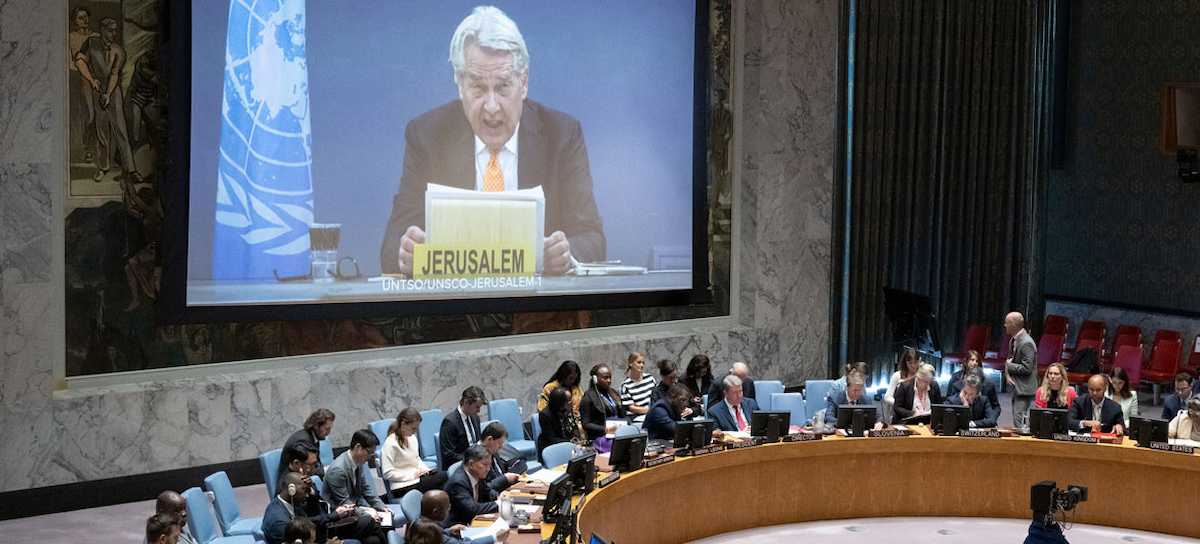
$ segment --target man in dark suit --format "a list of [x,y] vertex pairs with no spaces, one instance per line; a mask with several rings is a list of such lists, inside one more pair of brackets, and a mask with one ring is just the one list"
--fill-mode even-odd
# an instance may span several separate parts
[[[317,530],[317,542],[324,542],[331,535],[327,527],[330,522],[356,514],[354,505],[343,505],[331,511],[326,503],[314,497],[308,484],[300,473],[286,472],[280,476],[277,493],[268,504],[262,519],[262,530],[266,544],[282,544],[285,540],[286,527],[291,520],[298,516],[310,518]],[[338,535],[349,538],[357,538],[362,532],[370,540],[372,528],[371,516],[363,516],[358,522],[338,531]],[[313,508],[314,503],[320,504],[319,508]]]
[[381,249],[382,272],[411,275],[413,245],[425,242],[425,193],[428,182],[481,191],[506,191],[541,186],[545,195],[544,273],[562,274],[570,270],[572,258],[582,261],[600,261],[606,257],[606,240],[594,197],[588,157],[582,131],[578,120],[527,98],[529,55],[517,25],[496,7],[478,7],[463,21],[452,38],[450,55],[460,98],[415,118],[407,125],[403,173]]
[[[831,428],[837,424],[837,407],[843,405],[857,405],[870,406],[871,402],[865,396],[865,377],[856,370],[847,375],[847,388],[843,391],[838,391],[826,398],[827,404],[824,417],[825,424]],[[882,422],[877,421],[876,428],[882,427]]]
[[496,420],[483,429],[480,442],[491,456],[492,460],[487,480],[490,487],[497,492],[502,492],[516,482],[527,470],[526,462],[519,457],[507,460],[502,458],[500,454],[504,447],[508,436],[506,427]]
[[[320,442],[328,437],[332,430],[336,417],[332,411],[326,408],[319,408],[311,413],[304,422],[303,428],[293,433],[286,441],[282,449],[286,452],[298,446],[310,447],[319,449]],[[323,476],[324,470],[318,457],[317,465],[307,474]],[[281,457],[280,474],[288,469],[286,460]]]
[[[744,397],[756,400],[756,395],[754,385],[754,380],[749,376],[750,372],[748,365],[744,362],[735,362],[731,367],[728,374],[736,376],[741,380],[742,386],[742,393]],[[713,383],[708,392],[708,407],[710,408],[719,402],[723,399],[723,382],[717,381]]]
[[[443,527],[443,544],[489,544],[498,540],[489,534],[475,539],[467,539],[463,537],[463,530],[467,528],[461,524],[446,526],[446,521],[450,514],[450,497],[444,490],[436,489],[427,491],[422,495],[420,507],[420,517],[431,521]],[[499,535],[499,540],[503,542],[508,538],[508,530]]]
[[655,402],[652,406],[643,424],[643,429],[647,434],[649,439],[660,439],[673,440],[675,435],[676,423],[681,420],[692,415],[688,405],[692,398],[690,390],[684,385],[677,383],[670,386],[666,396]]
[[469,525],[474,517],[481,514],[495,513],[499,510],[496,500],[498,493],[488,485],[487,477],[492,465],[491,456],[482,445],[474,445],[466,449],[462,465],[448,478],[445,491],[450,495],[451,507],[450,514],[445,523],[446,527],[458,524]]
[[471,445],[478,443],[481,436],[480,420],[478,415],[485,399],[482,389],[476,386],[470,386],[462,392],[458,409],[446,416],[443,420],[440,428],[439,443],[443,462],[446,468],[461,460],[464,452]]
[[709,417],[715,421],[718,428],[722,431],[730,431],[749,432],[751,415],[759,409],[755,399],[745,398],[742,389],[742,381],[735,374],[730,374],[721,381],[722,389],[722,401],[709,408]]
[[945,404],[965,406],[971,408],[969,428],[991,428],[996,426],[1000,415],[1000,408],[998,404],[993,404],[986,399],[981,397],[980,392],[984,382],[981,375],[972,373],[963,378],[958,394],[945,400]]
[[1019,429],[1028,429],[1028,413],[1038,387],[1036,358],[1037,354],[1037,345],[1024,327],[1025,321],[1023,315],[1017,312],[1011,312],[1006,317],[1004,323],[1005,332],[1011,336],[1011,345],[1008,359],[1005,365],[1006,380],[1013,388],[1013,398],[1012,402],[1014,426]]
[[1175,376],[1174,380],[1175,388],[1175,393],[1165,397],[1162,415],[1162,419],[1169,421],[1176,417],[1179,412],[1186,409],[1188,400],[1195,394],[1192,386],[1189,382],[1190,378],[1189,374],[1185,372],[1181,372]]
[[1107,389],[1107,378],[1103,375],[1098,374],[1092,376],[1088,381],[1088,395],[1075,398],[1071,406],[1068,419],[1070,428],[1080,432],[1093,432],[1114,433],[1119,436],[1124,434],[1124,416],[1120,405],[1104,396]]

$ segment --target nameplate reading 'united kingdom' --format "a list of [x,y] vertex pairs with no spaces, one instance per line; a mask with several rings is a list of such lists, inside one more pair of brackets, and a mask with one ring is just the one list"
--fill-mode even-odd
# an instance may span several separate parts
[[1195,453],[1195,447],[1191,446],[1166,443],[1167,442],[1160,442],[1154,441],[1150,443],[1150,449],[1175,453],[1181,453],[1191,455]]
[[797,442],[821,440],[824,435],[817,433],[800,432],[796,433],[792,433],[783,437],[783,442]]
[[455,245],[449,246],[434,244],[418,244],[414,246],[413,265],[413,279],[533,276],[536,270],[536,257],[532,244],[461,246]]
[[1074,435],[1055,433],[1052,438],[1056,441],[1074,442],[1095,444],[1100,442],[1097,437],[1086,435]]

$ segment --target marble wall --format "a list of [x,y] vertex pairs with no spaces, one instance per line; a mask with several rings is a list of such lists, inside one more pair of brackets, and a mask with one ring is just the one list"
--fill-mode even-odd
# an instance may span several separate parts
[[63,74],[67,20],[63,3],[34,0],[0,0],[0,427],[6,431],[0,450],[0,492],[246,459],[279,444],[315,406],[331,407],[338,415],[333,441],[343,444],[354,429],[408,405],[452,407],[465,384],[481,384],[490,396],[519,398],[527,414],[540,384],[561,359],[616,361],[632,350],[644,350],[651,360],[663,357],[683,359],[704,351],[722,363],[739,357],[751,360],[756,374],[794,381],[825,374],[828,364],[831,233],[837,112],[838,1],[755,0],[733,3],[742,13],[737,64],[741,110],[739,173],[736,182],[734,267],[738,288],[737,314],[724,325],[683,321],[667,327],[614,329],[600,336],[570,333],[538,335],[518,344],[485,341],[448,345],[436,350],[382,349],[335,356],[294,358],[271,370],[246,371],[236,364],[215,365],[201,378],[180,378],[152,370],[117,386],[55,390],[54,369],[63,359],[62,250],[63,170],[66,99]]

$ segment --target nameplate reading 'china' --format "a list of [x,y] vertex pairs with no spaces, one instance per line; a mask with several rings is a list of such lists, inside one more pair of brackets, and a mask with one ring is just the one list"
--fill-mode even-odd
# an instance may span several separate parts
[[993,438],[998,439],[1002,436],[999,430],[991,429],[973,429],[971,430],[963,430],[959,431],[959,436],[963,437],[978,438]]
[[603,488],[617,481],[620,477],[620,473],[615,471],[604,477],[597,484],[599,488]]
[[755,446],[759,444],[752,440],[746,440],[742,441],[729,442],[724,444],[724,450],[740,449]]
[[413,265],[413,279],[434,278],[460,278],[522,276],[533,276],[536,270],[536,256],[532,244],[457,246],[430,244],[418,244],[414,246]]
[[821,440],[824,435],[817,433],[813,433],[799,432],[797,433],[792,433],[783,437],[783,442],[797,442]]
[[1099,439],[1095,437],[1087,435],[1072,435],[1057,433],[1053,434],[1053,440],[1057,441],[1072,442],[1095,444],[1099,443]]
[[1191,446],[1171,444],[1164,442],[1150,442],[1150,449],[1175,453],[1181,453],[1191,455],[1195,453],[1195,447]]
[[675,459],[675,455],[671,454],[663,455],[656,458],[644,461],[644,468],[650,468],[671,462]]
[[873,438],[890,438],[907,437],[911,434],[908,430],[892,429],[883,429],[879,430],[870,430],[867,432],[867,436]]

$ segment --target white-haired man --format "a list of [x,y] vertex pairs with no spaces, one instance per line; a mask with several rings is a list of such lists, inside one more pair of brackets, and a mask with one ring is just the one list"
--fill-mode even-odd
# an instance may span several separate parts
[[528,48],[515,22],[494,6],[476,7],[459,25],[450,42],[450,60],[459,98],[411,120],[407,127],[403,173],[381,250],[381,265],[384,272],[411,275],[414,244],[425,242],[425,191],[428,182],[481,191],[507,191],[542,186],[546,197],[543,270],[547,274],[562,274],[570,270],[573,261],[597,261],[606,258],[606,240],[594,197],[587,152],[579,121],[527,98],[530,68]]

